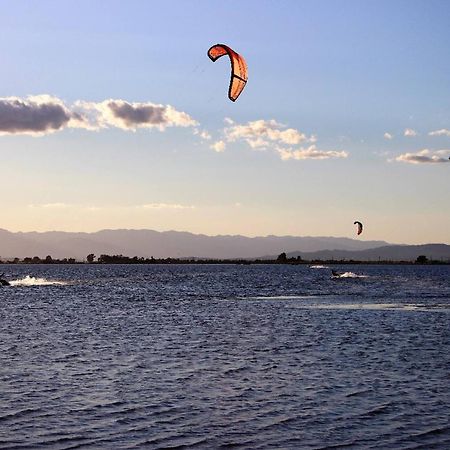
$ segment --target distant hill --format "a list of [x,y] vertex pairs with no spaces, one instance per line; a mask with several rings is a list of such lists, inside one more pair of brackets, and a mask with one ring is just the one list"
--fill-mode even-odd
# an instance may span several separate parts
[[428,259],[450,261],[450,245],[442,244],[425,244],[423,245],[392,245],[356,251],[350,251],[341,249],[329,250],[325,250],[313,252],[286,252],[288,258],[299,256],[306,260],[332,260],[330,259],[339,260],[378,261],[378,260],[405,261],[415,261],[419,255],[425,255]]
[[188,257],[211,258],[257,258],[263,255],[277,255],[283,252],[314,252],[332,249],[351,251],[359,251],[389,245],[383,241],[367,241],[338,237],[313,237],[281,236],[247,237],[239,235],[227,235],[211,236],[175,231],[159,232],[151,230],[104,230],[92,233],[60,232],[19,232],[15,233],[0,229],[0,258],[4,258],[35,256],[43,258],[49,255],[55,258],[71,257],[82,260],[90,253],[97,255],[103,254],[163,258],[169,257],[178,258]]

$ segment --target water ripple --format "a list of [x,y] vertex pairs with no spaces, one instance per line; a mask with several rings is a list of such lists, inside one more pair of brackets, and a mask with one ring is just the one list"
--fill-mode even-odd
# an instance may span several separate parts
[[[85,266],[37,266],[30,275],[28,266],[14,266],[13,280],[56,280],[64,284],[25,285],[2,290],[0,317],[0,449],[107,449],[164,448],[315,449],[360,448],[375,449],[450,448],[448,369],[450,365],[450,275],[449,267],[365,266],[337,268],[364,276],[332,280],[328,269],[314,270],[300,266]],[[8,274],[10,265],[0,269]]]

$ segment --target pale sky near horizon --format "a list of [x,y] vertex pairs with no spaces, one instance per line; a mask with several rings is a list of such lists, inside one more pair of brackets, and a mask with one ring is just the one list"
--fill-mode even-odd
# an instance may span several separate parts
[[[405,243],[450,242],[450,2],[433,0],[413,1],[296,1],[232,0],[126,1],[18,1],[0,1],[0,137],[2,210],[0,227],[12,231],[90,231],[123,228],[187,231],[208,234],[332,236],[356,237],[355,219],[364,222],[365,228],[361,239]],[[235,104],[227,99],[230,65],[224,58],[212,63],[205,52],[215,43],[225,43],[247,58],[250,81]]]

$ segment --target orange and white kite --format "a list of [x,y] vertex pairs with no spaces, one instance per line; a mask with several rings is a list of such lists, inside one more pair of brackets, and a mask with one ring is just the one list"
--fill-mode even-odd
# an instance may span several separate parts
[[231,76],[228,94],[229,99],[234,102],[239,96],[247,83],[248,77],[248,71],[246,62],[244,58],[229,47],[223,44],[217,44],[208,49],[208,57],[214,62],[219,58],[225,55],[229,56],[231,64]]

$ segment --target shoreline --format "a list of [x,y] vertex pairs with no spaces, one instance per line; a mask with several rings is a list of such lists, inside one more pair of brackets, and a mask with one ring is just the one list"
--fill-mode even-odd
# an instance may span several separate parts
[[247,265],[295,265],[303,266],[326,265],[408,265],[419,266],[442,265],[450,265],[450,261],[431,260],[426,262],[405,261],[397,260],[381,260],[377,261],[363,260],[311,260],[280,262],[276,260],[254,260],[232,259],[183,259],[167,258],[148,260],[135,260],[131,257],[129,261],[124,260],[124,257],[119,259],[111,261],[96,261],[92,262],[72,260],[57,260],[47,261],[43,260],[35,261],[26,261],[22,260],[16,261],[0,261],[0,265],[90,265],[94,266],[109,265]]

